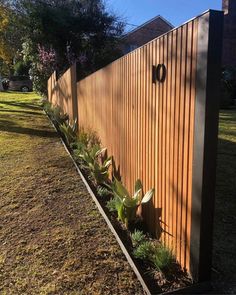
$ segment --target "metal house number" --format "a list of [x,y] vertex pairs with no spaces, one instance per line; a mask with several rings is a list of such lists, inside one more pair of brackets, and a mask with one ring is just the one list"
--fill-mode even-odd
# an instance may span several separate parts
[[166,79],[167,70],[165,65],[163,64],[159,64],[156,66],[152,66],[152,82],[155,83],[156,83],[157,80],[159,83],[163,83]]

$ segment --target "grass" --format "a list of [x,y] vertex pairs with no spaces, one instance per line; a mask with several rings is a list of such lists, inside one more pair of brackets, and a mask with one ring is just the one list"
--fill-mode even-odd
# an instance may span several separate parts
[[[232,282],[236,283],[236,275],[235,271],[236,265],[236,219],[235,215],[236,209],[236,135],[236,110],[228,110],[226,111],[221,111],[220,115],[219,136],[217,170],[216,200],[215,209],[214,240],[213,265],[214,272],[213,273],[213,277],[217,284],[220,282],[226,282],[227,286],[223,286],[224,292],[231,289]],[[235,285],[233,293],[236,293]]]
[[112,234],[97,209],[64,149],[56,133],[41,109],[39,103],[39,97],[33,93],[23,94],[22,93],[0,93],[0,241],[0,294],[81,294],[144,294],[141,287]]

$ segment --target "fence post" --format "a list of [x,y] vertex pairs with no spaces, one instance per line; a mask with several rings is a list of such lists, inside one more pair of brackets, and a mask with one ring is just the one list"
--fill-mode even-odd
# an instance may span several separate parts
[[70,70],[71,80],[71,92],[72,104],[73,120],[79,119],[78,118],[78,112],[77,91],[77,76],[76,63],[75,63],[71,66]]
[[190,269],[194,280],[201,282],[210,280],[211,276],[212,250],[213,226],[213,222],[215,195],[216,162],[217,154],[218,120],[219,113],[220,85],[221,55],[222,47],[223,25],[223,12],[215,11],[210,11],[199,18],[198,29],[197,69],[196,78],[196,92],[194,132],[193,163],[192,200],[192,213],[191,233],[190,256]]

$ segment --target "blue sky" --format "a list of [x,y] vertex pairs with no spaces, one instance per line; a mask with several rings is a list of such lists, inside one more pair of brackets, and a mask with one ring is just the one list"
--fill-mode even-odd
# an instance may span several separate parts
[[[139,25],[160,14],[175,26],[177,26],[211,8],[212,9],[221,10],[222,0],[107,0],[108,8],[125,19],[127,23]],[[129,26],[126,28],[129,30],[135,27]]]

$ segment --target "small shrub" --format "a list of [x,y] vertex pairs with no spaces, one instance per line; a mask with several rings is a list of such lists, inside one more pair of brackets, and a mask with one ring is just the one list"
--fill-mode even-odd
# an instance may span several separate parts
[[52,106],[50,102],[46,101],[47,102],[43,102],[42,104],[45,111],[49,116],[50,118],[53,112]]
[[77,133],[77,136],[75,141],[70,144],[70,146],[73,150],[74,152],[74,156],[76,159],[77,160],[82,160],[82,159],[81,155],[85,154],[87,150],[88,151],[90,152],[95,147],[100,149],[100,141],[95,132],[90,131],[90,130],[87,132],[85,132],[84,128],[82,128],[80,127]]
[[70,123],[68,124],[64,122],[63,124],[59,125],[59,127],[60,131],[64,134],[66,141],[69,146],[74,142],[76,141],[77,133],[77,120],[74,121],[74,122],[70,124]]
[[76,138],[76,141],[72,142],[70,145],[71,149],[74,150],[75,153],[76,151],[81,149],[80,141],[79,143]]
[[221,81],[221,94],[220,107],[224,109],[226,109],[230,108],[233,104],[233,99],[235,99],[236,97],[236,68],[232,67],[227,67],[222,70]]
[[134,247],[136,247],[145,241],[146,238],[144,233],[142,231],[138,230],[133,230],[135,231],[131,234],[131,238],[133,246]]
[[170,267],[174,260],[173,252],[165,246],[160,244],[161,245],[156,246],[154,250],[154,252],[150,259],[154,266],[156,270],[164,272],[162,271],[164,271],[170,268]]
[[51,118],[54,123],[58,126],[62,125],[64,123],[69,119],[68,114],[63,114],[63,113],[60,107],[59,106],[55,106],[57,107],[52,108]]
[[79,157],[83,160],[85,167],[89,169],[91,173],[92,177],[93,177],[97,184],[104,184],[109,182],[109,171],[108,173],[109,168],[112,163],[112,157],[109,157],[105,159],[102,156],[106,150],[106,148],[101,149],[100,146],[96,145],[89,149],[91,150],[87,149],[83,150]]
[[60,107],[58,106],[54,107],[50,102],[46,101],[47,102],[43,102],[43,107],[46,112],[51,119],[54,123],[54,124],[58,126],[64,123],[68,120],[68,115],[63,113]]
[[85,148],[90,149],[95,146],[100,146],[101,144],[101,143],[96,133],[97,132],[91,131],[89,128],[86,132],[84,128],[80,127],[78,133],[78,142],[82,143],[87,147]]
[[117,202],[116,198],[112,198],[107,202],[106,206],[110,212],[116,212],[117,210]]
[[102,186],[99,185],[97,188],[97,194],[101,197],[105,197],[110,195],[111,194],[110,189],[109,191],[106,187]]
[[133,254],[135,258],[140,258],[138,259],[146,260],[150,259],[150,258],[153,254],[154,248],[153,244],[149,241],[144,241],[146,242],[141,243],[138,247],[133,250]]
[[136,219],[136,215],[137,209],[140,205],[146,203],[150,201],[154,193],[154,189],[149,190],[143,197],[142,191],[143,189],[141,181],[139,179],[136,181],[134,190],[135,192],[133,196],[131,196],[123,184],[115,178],[114,182],[111,185],[111,190],[115,198],[118,218],[120,220],[128,227],[129,222],[134,220]]

